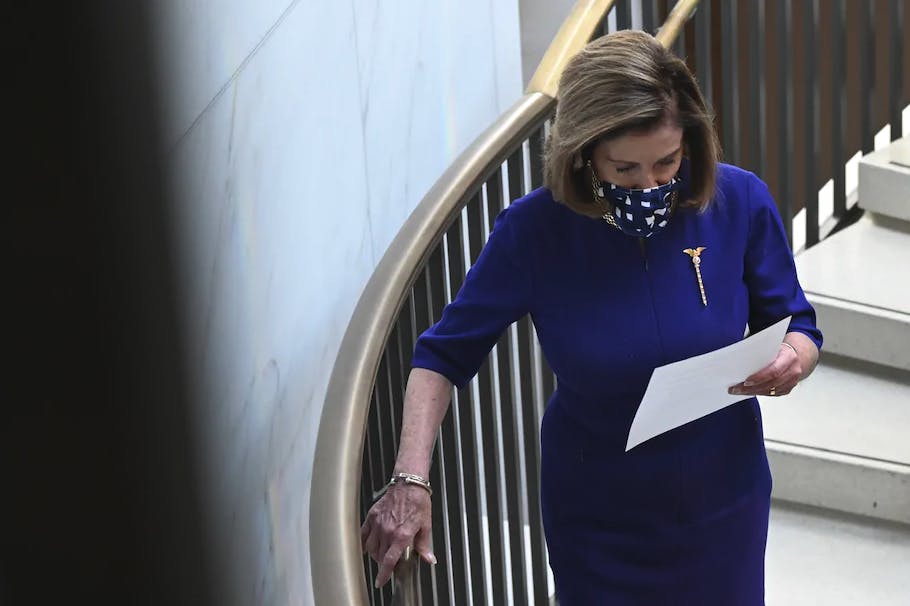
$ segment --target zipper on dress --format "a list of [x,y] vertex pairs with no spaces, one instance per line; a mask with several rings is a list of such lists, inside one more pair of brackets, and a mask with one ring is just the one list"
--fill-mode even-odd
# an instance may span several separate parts
[[648,270],[648,262],[646,240],[643,236],[638,238],[639,245],[643,259],[644,263],[644,267],[647,272]]

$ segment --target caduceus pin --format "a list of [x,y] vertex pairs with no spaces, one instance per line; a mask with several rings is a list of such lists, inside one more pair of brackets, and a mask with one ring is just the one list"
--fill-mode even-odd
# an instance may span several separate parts
[[701,298],[704,306],[707,306],[707,301],[702,277],[700,268],[701,262],[701,253],[707,248],[705,247],[701,246],[696,248],[688,248],[683,250],[683,252],[690,256],[696,275]]

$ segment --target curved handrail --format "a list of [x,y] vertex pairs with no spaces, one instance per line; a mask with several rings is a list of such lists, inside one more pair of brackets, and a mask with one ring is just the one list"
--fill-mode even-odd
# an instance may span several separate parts
[[408,219],[374,271],[356,307],[342,342],[328,387],[316,445],[311,492],[310,529],[311,559],[316,604],[368,605],[360,548],[358,511],[359,483],[366,422],[375,378],[385,344],[407,292],[435,244],[460,212],[466,193],[480,187],[490,167],[502,162],[501,153],[523,141],[553,107],[555,100],[540,93],[531,93],[524,96],[478,138],[443,174]]
[[556,99],[558,82],[566,63],[590,41],[603,18],[613,7],[615,0],[579,0],[561,26],[538,66],[528,85],[527,92],[539,92]]
[[684,26],[687,21],[693,16],[699,2],[699,0],[678,0],[669,14],[664,24],[658,31],[655,37],[661,44],[668,48],[675,42]]
[[[342,341],[327,390],[314,456],[309,523],[313,588],[316,603],[365,606],[369,603],[360,549],[358,508],[363,446],[372,391],[383,350],[408,292],[435,246],[463,209],[469,193],[480,187],[488,174],[504,161],[512,149],[530,136],[556,105],[556,86],[565,65],[590,39],[616,0],[579,0],[548,49],[530,83],[526,93],[471,144],[441,176],[406,221],[375,270],[362,293]],[[661,42],[669,46],[698,0],[680,0],[668,17]]]

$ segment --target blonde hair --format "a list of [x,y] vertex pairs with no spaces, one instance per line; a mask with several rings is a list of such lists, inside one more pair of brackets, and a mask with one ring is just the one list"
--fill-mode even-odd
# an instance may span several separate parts
[[593,201],[590,171],[586,165],[595,146],[602,141],[634,132],[646,132],[668,121],[682,127],[684,155],[688,158],[690,173],[686,189],[688,198],[683,205],[704,209],[714,196],[716,167],[720,156],[720,147],[710,112],[692,74],[684,62],[645,32],[624,30],[594,40],[569,61],[560,79],[556,117],[551,126],[544,157],[544,185],[550,189],[555,199],[583,215],[599,218],[604,211]]

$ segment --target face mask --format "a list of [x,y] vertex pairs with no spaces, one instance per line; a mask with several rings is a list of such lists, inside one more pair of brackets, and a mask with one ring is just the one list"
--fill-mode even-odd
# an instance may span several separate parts
[[670,212],[683,184],[681,176],[686,168],[686,162],[684,158],[678,173],[668,183],[646,189],[630,189],[609,183],[599,181],[589,161],[588,168],[591,172],[591,184],[594,189],[595,201],[601,203],[607,201],[613,203],[613,211],[604,211],[603,220],[627,235],[642,238],[647,238],[666,227],[670,220]]
[[604,219],[627,235],[639,237],[648,237],[668,226],[671,208],[678,192],[682,187],[682,181],[678,175],[666,184],[647,189],[631,189],[623,188],[607,182],[600,182],[596,191],[600,199],[604,199],[612,203],[614,207],[613,211],[604,214]]

